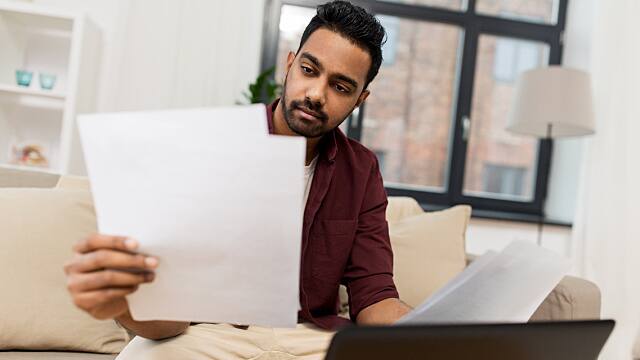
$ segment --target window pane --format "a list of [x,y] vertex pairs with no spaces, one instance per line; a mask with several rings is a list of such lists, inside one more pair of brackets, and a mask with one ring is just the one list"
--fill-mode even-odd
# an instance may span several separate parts
[[407,185],[424,187],[431,191],[444,191],[447,182],[450,130],[453,114],[453,95],[456,88],[458,50],[463,30],[454,26],[415,21],[386,16],[378,16],[390,35],[383,51],[384,61],[377,78],[370,85],[371,94],[365,103],[362,136],[362,142],[377,154],[385,181],[389,185]]
[[550,23],[556,23],[557,19],[558,0],[476,0],[476,11],[484,14],[531,22]]
[[316,13],[315,8],[286,5],[282,5],[279,27],[278,47],[275,78],[281,85],[284,81],[284,75],[286,64],[286,58],[289,51],[296,52],[301,38],[305,28]]
[[467,0],[383,0],[389,2],[396,2],[409,4],[422,5],[437,7],[454,10],[466,10],[467,4]]
[[464,188],[464,193],[468,195],[502,198],[512,200],[531,201],[534,197],[538,146],[536,139],[514,135],[505,130],[507,117],[514,92],[515,80],[518,74],[529,69],[547,65],[549,48],[547,44],[501,37],[482,35],[479,40],[472,104],[471,129],[467,152]]

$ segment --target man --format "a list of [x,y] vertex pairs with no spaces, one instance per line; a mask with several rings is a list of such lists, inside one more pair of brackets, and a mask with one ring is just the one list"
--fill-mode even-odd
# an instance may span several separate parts
[[[351,322],[359,324],[391,324],[410,310],[400,301],[392,277],[392,255],[385,215],[387,200],[377,162],[372,152],[344,135],[338,127],[354,109],[362,104],[369,94],[367,87],[376,76],[382,60],[381,47],[386,33],[377,20],[361,8],[344,1],[336,1],[321,6],[305,30],[297,53],[288,53],[283,97],[267,108],[270,132],[279,135],[302,136],[307,138],[305,207],[302,240],[299,325],[297,329],[271,329],[221,324],[194,324],[165,321],[134,321],[129,313],[125,296],[135,291],[139,285],[153,281],[155,268],[162,265],[155,257],[136,254],[137,242],[126,237],[95,235],[75,245],[76,257],[65,267],[69,290],[76,305],[98,319],[114,319],[137,336],[119,356],[126,359],[168,358],[322,358],[335,329]],[[348,287],[351,321],[337,316],[339,283]],[[123,271],[137,268],[141,273]]]

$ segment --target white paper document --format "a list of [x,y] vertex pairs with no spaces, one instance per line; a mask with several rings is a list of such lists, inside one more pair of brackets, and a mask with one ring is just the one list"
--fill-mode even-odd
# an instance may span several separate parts
[[302,212],[305,143],[303,138],[267,135],[265,106],[84,115],[79,117],[79,127],[96,209],[99,232],[107,234],[129,236],[139,241],[141,252],[159,257],[159,264],[154,282],[143,285],[127,299],[134,319],[232,323],[276,327],[294,327],[297,321]]
[[422,304],[397,322],[396,324],[481,323],[516,323],[527,322],[539,306],[570,269],[569,261],[556,253],[526,242],[513,242],[501,252],[490,251],[475,260],[460,274],[435,293]]

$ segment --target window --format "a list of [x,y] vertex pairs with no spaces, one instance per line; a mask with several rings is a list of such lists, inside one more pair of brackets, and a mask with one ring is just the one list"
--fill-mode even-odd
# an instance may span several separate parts
[[438,8],[457,10],[462,10],[466,9],[466,5],[467,1],[465,0],[383,0],[390,2],[400,2],[408,4],[422,5],[426,5]]
[[534,42],[511,39],[512,38],[496,38],[495,43],[493,75],[496,80],[500,81],[513,83],[521,72],[541,66],[548,62],[548,53],[545,58],[541,52],[548,49],[540,46]]
[[485,163],[484,166],[482,190],[487,193],[504,194],[514,196],[524,196],[524,181],[528,169],[523,167],[515,167]]
[[376,156],[378,160],[380,171],[383,175],[385,173],[386,165],[386,161],[385,163],[386,157],[386,151],[382,150],[373,150],[373,151]]
[[[538,143],[532,138],[513,135],[505,130],[508,113],[515,87],[515,79],[520,72],[545,65],[548,61],[549,47],[546,43],[488,35],[481,35],[478,42],[471,113],[471,126],[468,137],[464,179],[463,194],[478,197],[508,199],[527,202],[533,201],[535,193],[535,183]],[[522,179],[519,188],[523,191],[517,194],[505,192],[487,190],[483,185],[484,172],[488,164],[493,165],[498,164],[506,168],[525,168],[528,176]]]
[[[364,112],[360,140],[366,147],[385,150],[385,170],[382,174],[388,186],[409,186],[435,192],[445,192],[448,173],[449,140],[451,133],[451,121],[454,111],[454,93],[458,64],[458,53],[462,32],[460,28],[455,26],[430,22],[395,18],[398,26],[395,46],[398,48],[393,64],[381,67],[378,77],[370,85],[371,92]],[[432,36],[443,40],[435,42],[429,41]]]
[[[567,4],[567,0],[538,0],[526,1],[500,0],[360,0],[355,2],[377,16],[389,34],[383,50],[384,61],[378,76],[370,85],[371,94],[364,105],[340,127],[350,136],[373,150],[378,157],[389,195],[413,196],[425,206],[442,207],[460,203],[469,203],[477,210],[535,215],[542,214],[542,200],[546,191],[552,142],[517,136],[504,130],[517,76],[527,69],[560,63]],[[326,1],[269,0],[267,9],[262,64],[263,70],[276,65],[276,78],[282,80],[286,52],[297,50],[302,32],[315,13],[315,7]]]
[[558,0],[528,0],[524,1],[518,0],[475,0],[476,5],[476,9],[478,13],[502,17],[516,20],[520,20],[532,22],[547,23],[556,23],[558,14],[559,7]]

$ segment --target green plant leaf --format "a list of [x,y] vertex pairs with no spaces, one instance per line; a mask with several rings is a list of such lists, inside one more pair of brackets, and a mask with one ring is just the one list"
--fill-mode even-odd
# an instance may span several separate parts
[[272,77],[275,72],[275,67],[271,67],[258,75],[254,82],[248,85],[248,91],[243,91],[242,94],[245,99],[251,103],[272,103],[280,94],[282,86],[272,79]]

